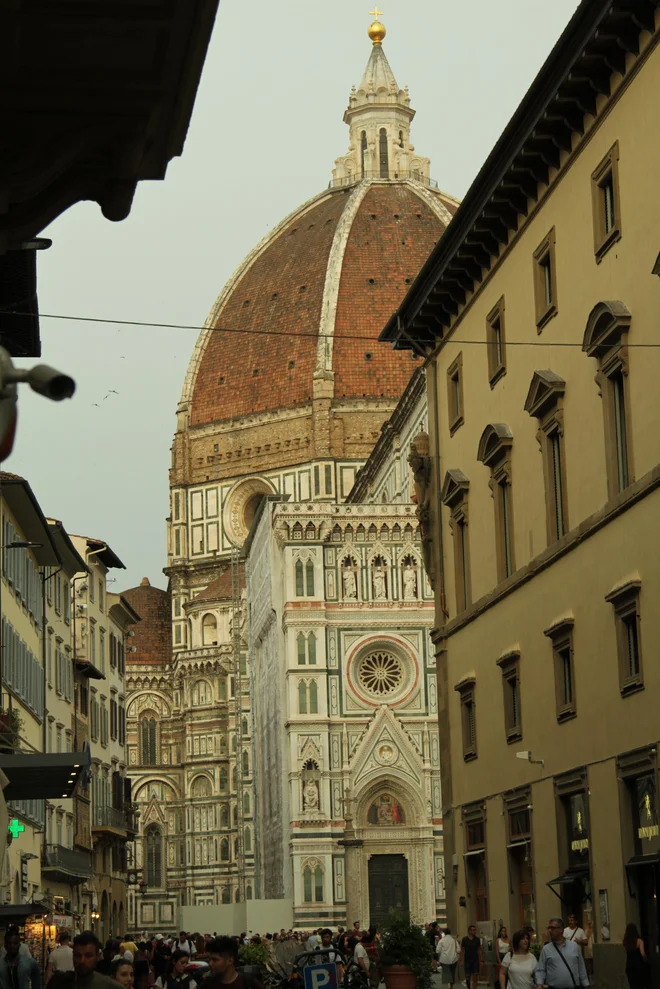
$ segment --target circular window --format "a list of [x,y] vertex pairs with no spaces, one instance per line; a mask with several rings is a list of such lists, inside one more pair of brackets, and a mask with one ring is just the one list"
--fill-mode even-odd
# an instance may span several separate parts
[[370,693],[377,696],[385,696],[397,691],[403,681],[403,671],[401,661],[394,655],[387,652],[379,651],[366,655],[359,665],[358,676],[359,681],[363,688]]

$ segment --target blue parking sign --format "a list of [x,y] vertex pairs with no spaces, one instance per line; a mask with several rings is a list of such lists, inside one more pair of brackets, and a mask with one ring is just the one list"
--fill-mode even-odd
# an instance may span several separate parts
[[338,979],[337,966],[333,961],[328,963],[319,965],[305,966],[303,970],[304,974],[305,989],[337,989],[338,985]]

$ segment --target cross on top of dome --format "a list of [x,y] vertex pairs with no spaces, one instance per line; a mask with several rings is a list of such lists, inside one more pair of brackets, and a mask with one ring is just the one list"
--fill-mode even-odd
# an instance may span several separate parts
[[380,16],[382,16],[384,12],[378,10],[377,5],[369,15],[374,17],[374,21],[368,30],[368,34],[374,45],[381,45],[386,35],[386,30],[383,24],[379,20]]

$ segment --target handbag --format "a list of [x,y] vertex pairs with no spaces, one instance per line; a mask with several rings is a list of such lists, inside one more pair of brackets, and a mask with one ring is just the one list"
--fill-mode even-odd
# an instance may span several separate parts
[[563,955],[556,943],[553,941],[552,943],[556,950],[563,963],[569,972],[573,986],[577,989],[577,983],[573,974],[572,970]]

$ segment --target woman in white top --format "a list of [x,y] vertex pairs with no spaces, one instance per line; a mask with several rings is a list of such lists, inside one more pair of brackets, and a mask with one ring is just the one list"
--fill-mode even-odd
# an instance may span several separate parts
[[527,931],[517,931],[512,938],[512,951],[502,958],[499,977],[500,989],[506,989],[506,980],[508,972],[509,989],[532,989],[535,985],[535,973],[537,962],[535,955],[529,949],[530,940]]
[[159,989],[196,989],[197,984],[190,973],[185,972],[190,961],[190,957],[187,952],[180,950],[175,950],[172,955],[171,960],[171,966],[168,974],[164,977],[159,976],[155,982],[155,986]]
[[496,961],[497,965],[495,982],[499,985],[499,976],[502,960],[511,950],[511,945],[506,926],[501,926],[499,930],[495,943],[495,947]]

